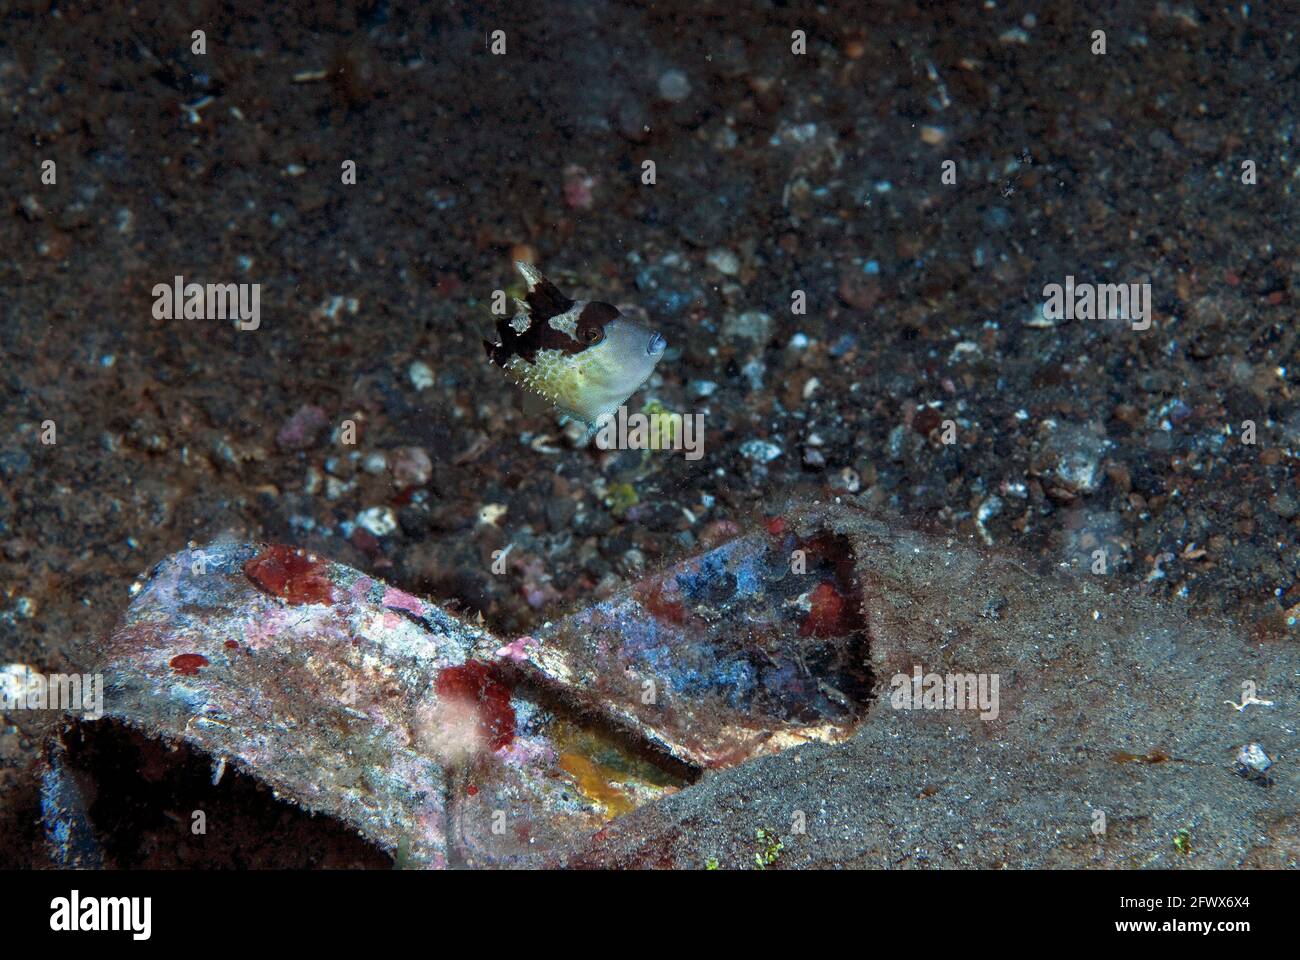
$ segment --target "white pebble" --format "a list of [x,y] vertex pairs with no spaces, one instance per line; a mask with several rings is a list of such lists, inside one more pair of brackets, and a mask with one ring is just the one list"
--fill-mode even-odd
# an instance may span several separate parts
[[422,361],[413,361],[408,370],[408,375],[411,382],[418,391],[422,391],[434,385],[434,376],[431,367]]
[[1243,767],[1257,774],[1264,774],[1272,765],[1272,761],[1259,743],[1249,743],[1241,748],[1237,757],[1237,763]]
[[775,444],[770,442],[755,439],[744,442],[740,448],[740,453],[746,458],[758,463],[768,463],[783,455],[783,450]]
[[397,520],[392,508],[375,506],[365,509],[359,513],[356,520],[357,524],[376,536],[381,537],[393,532],[397,526]]
[[740,271],[740,262],[738,256],[731,250],[720,248],[709,252],[706,258],[707,262],[721,273],[727,276],[734,276]]

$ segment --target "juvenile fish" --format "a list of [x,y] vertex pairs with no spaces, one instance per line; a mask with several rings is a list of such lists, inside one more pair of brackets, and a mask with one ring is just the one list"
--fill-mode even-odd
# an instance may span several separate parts
[[515,300],[517,312],[511,319],[499,318],[495,327],[500,343],[483,340],[489,362],[502,368],[510,379],[551,402],[558,410],[587,424],[590,432],[602,416],[614,413],[649,377],[667,345],[663,335],[624,316],[610,303],[568,299],[534,267],[518,260],[515,265],[529,286],[525,301]]

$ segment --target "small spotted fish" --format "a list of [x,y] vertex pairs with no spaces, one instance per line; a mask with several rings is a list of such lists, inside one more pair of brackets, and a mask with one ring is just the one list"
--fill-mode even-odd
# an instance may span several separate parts
[[510,379],[550,401],[558,410],[587,424],[589,437],[602,416],[614,413],[649,377],[667,347],[664,336],[621,314],[611,303],[568,299],[534,267],[518,260],[515,265],[529,286],[525,301],[515,300],[517,312],[511,319],[499,318],[496,325],[499,343],[483,340],[489,361],[502,368]]

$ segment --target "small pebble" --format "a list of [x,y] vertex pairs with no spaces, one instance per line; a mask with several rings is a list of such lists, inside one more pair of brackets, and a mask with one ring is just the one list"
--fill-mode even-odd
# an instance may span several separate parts
[[768,463],[783,455],[782,447],[767,441],[754,439],[745,442],[740,448],[741,455],[750,460],[759,463]]
[[843,333],[830,348],[829,353],[834,358],[839,358],[854,349],[857,344],[857,340],[856,336],[850,333]]
[[821,450],[814,447],[809,447],[805,449],[803,456],[803,464],[808,467],[818,469],[824,468],[826,464],[825,454]]
[[432,463],[428,454],[423,448],[416,446],[406,446],[390,451],[387,461],[388,468],[392,471],[394,484],[400,487],[421,487],[428,483],[432,475]]
[[434,379],[433,372],[429,365],[421,361],[413,361],[408,369],[408,375],[412,384],[418,391],[422,391],[434,385]]
[[746,340],[756,344],[764,344],[769,338],[773,322],[770,315],[762,311],[752,310],[736,315],[729,315],[723,320],[722,335],[726,340]]
[[857,471],[850,467],[844,467],[833,476],[831,483],[832,488],[838,491],[853,494],[859,492],[861,485],[860,476]]
[[388,507],[375,506],[367,508],[358,514],[356,520],[356,524],[377,537],[381,537],[393,532],[397,527],[397,518],[393,510]]
[[286,421],[277,434],[276,441],[278,446],[284,449],[305,449],[313,445],[328,422],[326,414],[320,407],[312,405],[303,405]]
[[333,476],[327,476],[325,486],[326,499],[332,501],[338,500],[350,491],[355,485],[355,481],[345,481]]
[[659,95],[665,100],[674,103],[682,102],[690,95],[691,88],[688,78],[681,70],[671,69],[661,75],[658,82]]
[[1251,779],[1263,778],[1273,763],[1259,743],[1252,742],[1243,746],[1236,757],[1238,771],[1241,775]]
[[727,276],[734,276],[740,271],[740,262],[738,256],[731,250],[720,248],[710,251],[706,259],[708,263],[721,273]]
[[590,210],[594,204],[594,189],[597,182],[595,178],[589,174],[585,168],[575,165],[568,165],[563,172],[563,191],[566,203],[570,208],[582,210]]

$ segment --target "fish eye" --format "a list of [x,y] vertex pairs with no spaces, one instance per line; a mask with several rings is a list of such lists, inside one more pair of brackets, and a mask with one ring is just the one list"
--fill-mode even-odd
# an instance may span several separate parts
[[604,337],[604,333],[602,329],[594,327],[588,327],[583,331],[582,336],[585,341],[588,345],[594,345],[600,342]]

